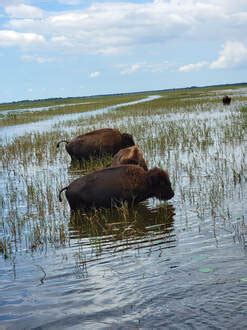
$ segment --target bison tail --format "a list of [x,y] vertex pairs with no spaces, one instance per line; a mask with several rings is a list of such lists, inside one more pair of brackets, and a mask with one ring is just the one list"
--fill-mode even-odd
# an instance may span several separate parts
[[62,202],[61,194],[63,191],[68,189],[68,186],[63,188],[59,191],[59,201]]
[[56,146],[58,148],[60,144],[60,143],[65,142],[66,144],[70,143],[66,140],[62,140],[58,142]]

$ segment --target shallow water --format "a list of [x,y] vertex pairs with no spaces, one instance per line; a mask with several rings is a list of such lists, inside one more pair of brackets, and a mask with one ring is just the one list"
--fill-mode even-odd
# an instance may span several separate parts
[[60,104],[49,106],[44,106],[27,108],[23,108],[11,110],[2,110],[1,115],[1,116],[5,116],[9,114],[21,113],[32,112],[37,112],[51,110],[55,110],[58,108],[62,108],[71,106],[75,106],[85,104],[92,104],[97,102],[79,102],[77,103],[72,103]]
[[[152,95],[145,98],[138,100],[129,102],[121,103],[116,105],[110,106],[100,109],[85,112],[81,113],[80,112],[71,114],[57,115],[54,116],[50,119],[39,121],[33,123],[16,125],[8,126],[4,127],[0,127],[0,132],[2,140],[10,139],[16,137],[24,135],[28,133],[43,132],[49,131],[53,126],[57,124],[61,124],[64,122],[71,120],[76,120],[82,118],[89,118],[93,116],[97,116],[119,108],[140,103],[151,101],[161,97],[158,95]],[[37,108],[31,108],[30,110],[31,112]],[[68,105],[60,105],[61,107]]]
[[[131,328],[207,329],[211,328],[246,329],[246,296],[247,292],[246,241],[247,237],[246,222],[246,173],[243,168],[244,160],[244,136],[234,134],[241,129],[240,104],[216,108],[214,103],[189,114],[179,113],[167,115],[159,113],[150,118],[140,117],[120,120],[115,123],[121,125],[125,124],[130,129],[144,125],[145,133],[153,137],[151,141],[139,138],[138,142],[151,166],[159,164],[168,168],[175,192],[175,197],[166,203],[151,199],[129,210],[94,212],[71,217],[64,195],[62,204],[58,203],[57,194],[59,189],[86,171],[71,166],[63,150],[52,160],[50,147],[44,148],[44,156],[39,163],[35,157],[26,167],[22,155],[17,153],[14,159],[4,160],[0,169],[2,176],[0,186],[3,210],[0,226],[0,242],[6,242],[7,249],[0,245],[0,296],[0,327],[13,329],[34,328],[70,328],[74,329]],[[178,130],[177,143],[163,146],[159,139],[161,134],[167,135],[166,127],[171,124]],[[185,131],[190,141],[185,143],[181,136]],[[208,144],[200,143],[206,132]],[[104,118],[100,119],[99,126],[104,124]]]

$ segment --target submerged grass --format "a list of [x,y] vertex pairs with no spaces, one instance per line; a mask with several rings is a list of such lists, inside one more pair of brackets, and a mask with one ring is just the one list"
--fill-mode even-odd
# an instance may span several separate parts
[[[230,107],[223,107],[219,93],[224,91],[211,89],[203,90],[186,91],[162,93],[162,98],[146,103],[127,107],[106,114],[58,124],[50,132],[27,134],[2,143],[1,149],[2,159],[0,170],[2,176],[1,187],[2,220],[0,222],[0,253],[6,258],[11,258],[24,250],[29,252],[44,251],[48,248],[67,245],[71,240],[88,238],[95,257],[101,256],[105,250],[112,248],[118,251],[133,247],[138,248],[168,242],[175,245],[174,230],[174,220],[178,231],[211,228],[216,244],[219,244],[219,233],[222,229],[230,231],[234,237],[242,237],[245,223],[244,195],[246,191],[245,153],[247,106],[243,106],[243,101],[234,101]],[[93,159],[87,162],[70,164],[70,158],[63,147],[56,149],[56,142],[100,127],[116,127],[122,131],[132,133],[135,140],[143,151],[150,167],[157,166],[168,169],[175,192],[175,197],[171,202],[174,207],[150,199],[147,204],[130,209],[125,205],[115,210],[94,210],[90,213],[71,216],[65,199],[61,205],[58,200],[58,191],[76,178],[99,168],[105,167],[111,162],[111,158]],[[77,264],[86,263],[84,254],[78,252]],[[217,99],[212,99],[213,93],[217,94]]]

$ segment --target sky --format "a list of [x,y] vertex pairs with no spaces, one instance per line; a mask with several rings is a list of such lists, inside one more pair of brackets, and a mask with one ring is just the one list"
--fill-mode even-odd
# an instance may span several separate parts
[[126,0],[118,1],[106,0],[0,0],[0,103],[28,99],[38,99],[54,97],[82,96],[174,88],[243,82],[247,82],[247,0],[152,0],[141,1]]

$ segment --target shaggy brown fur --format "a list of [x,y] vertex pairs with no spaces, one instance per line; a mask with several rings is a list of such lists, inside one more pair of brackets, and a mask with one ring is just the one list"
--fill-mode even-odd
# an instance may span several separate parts
[[142,152],[137,146],[133,146],[126,148],[122,149],[116,154],[114,156],[112,162],[112,166],[115,166],[123,164],[135,164],[141,166],[146,172],[148,169],[148,168]]
[[132,135],[125,133],[121,133],[118,129],[104,128],[87,133],[73,138],[70,142],[63,140],[57,143],[57,148],[61,142],[66,142],[66,149],[73,161],[75,159],[82,160],[86,160],[93,156],[100,157],[106,154],[113,155],[123,148],[131,146],[135,144]]
[[154,197],[164,200],[171,199],[174,195],[167,172],[157,168],[146,171],[139,166],[133,165],[122,165],[120,166],[112,167],[96,171],[80,178],[72,182],[69,186],[62,189],[59,194],[59,198],[61,199],[61,191],[66,190],[67,199],[72,210],[79,209],[86,209],[94,207],[110,207],[115,204],[118,204],[125,201],[131,204],[146,200],[147,198]]

